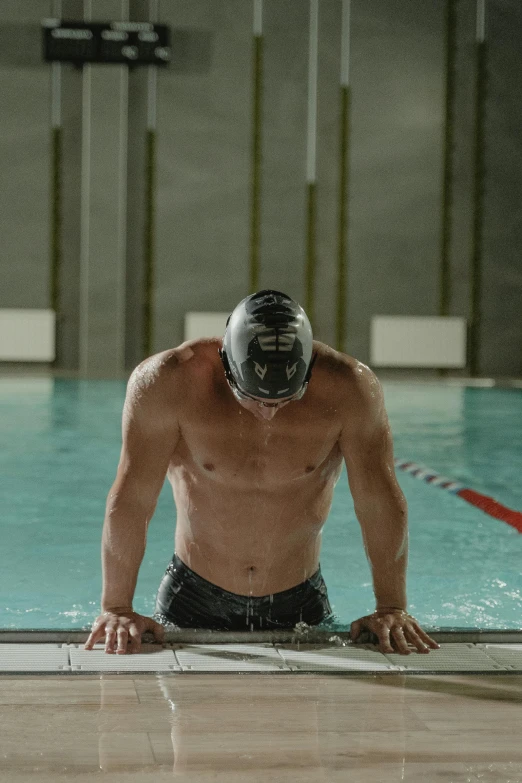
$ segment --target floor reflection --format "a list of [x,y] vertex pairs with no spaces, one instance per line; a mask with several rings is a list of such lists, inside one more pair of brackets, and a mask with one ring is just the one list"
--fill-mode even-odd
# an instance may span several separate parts
[[411,781],[457,783],[513,783],[522,781],[522,675],[473,676],[384,674],[363,676],[288,674],[182,674],[165,674],[34,677],[2,677],[0,691],[0,767],[2,783],[25,780],[28,774],[39,782],[76,780],[109,775],[113,781],[144,783],[178,779],[196,783],[253,783],[272,781],[294,783],[362,783]]

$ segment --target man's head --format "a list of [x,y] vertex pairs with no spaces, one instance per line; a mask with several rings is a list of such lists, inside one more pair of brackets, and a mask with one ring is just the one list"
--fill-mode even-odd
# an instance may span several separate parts
[[263,290],[244,299],[236,307],[228,319],[221,354],[228,382],[239,398],[252,399],[269,404],[292,399],[300,399],[310,378],[312,365],[312,331],[310,323],[302,307],[283,292],[271,290]]

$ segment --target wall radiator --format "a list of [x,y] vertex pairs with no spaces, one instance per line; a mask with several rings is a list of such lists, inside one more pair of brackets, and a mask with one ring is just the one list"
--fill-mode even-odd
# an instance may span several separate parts
[[185,315],[185,327],[184,340],[197,339],[203,337],[223,337],[226,326],[226,322],[230,313],[214,312],[187,312]]
[[459,317],[373,316],[371,322],[370,355],[370,364],[375,367],[432,368],[464,368],[466,364],[466,319]]
[[0,361],[19,362],[52,362],[55,358],[55,311],[47,309],[19,309],[9,308],[0,310]]

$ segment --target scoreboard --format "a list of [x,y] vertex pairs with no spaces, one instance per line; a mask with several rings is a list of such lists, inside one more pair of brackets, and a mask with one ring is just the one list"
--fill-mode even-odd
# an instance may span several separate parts
[[45,19],[42,24],[44,57],[45,62],[68,62],[80,65],[91,63],[103,63],[126,64],[131,66],[144,65],[167,65],[171,60],[170,37],[170,30],[168,26],[144,22],[113,22],[103,23],[67,21],[56,19]]

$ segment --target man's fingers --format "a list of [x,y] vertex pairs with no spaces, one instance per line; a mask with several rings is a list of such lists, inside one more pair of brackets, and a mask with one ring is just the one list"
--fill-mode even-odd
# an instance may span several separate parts
[[91,650],[99,639],[103,634],[99,630],[91,632],[84,646],[84,650]]
[[118,644],[117,649],[117,654],[126,654],[127,652],[128,636],[128,632],[126,628],[119,627],[117,633]]
[[419,645],[417,644],[417,640],[421,642],[424,646],[428,648],[427,650],[429,653],[429,648],[436,649],[440,649],[440,645],[434,640],[420,627],[415,620],[410,627],[409,631],[412,635],[416,637],[415,645],[419,650]]
[[350,634],[352,641],[356,641],[360,634],[361,626],[361,621],[359,620],[351,623],[350,630]]
[[92,647],[103,637],[104,625],[98,618],[94,623],[90,634],[83,648],[87,650],[94,648]]
[[116,630],[112,627],[110,628],[106,628],[105,639],[105,651],[108,653],[114,653],[115,644],[116,640]]
[[415,629],[419,636],[427,645],[433,649],[440,649],[440,645],[426,633],[420,628]]
[[94,645],[100,641],[104,636],[105,630],[102,624],[94,627],[85,644],[84,649],[93,649]]
[[400,654],[410,654],[410,650],[406,641],[404,632],[401,627],[394,627],[391,632],[398,650]]
[[380,627],[378,636],[379,640],[379,645],[383,653],[392,653],[396,651],[394,651],[390,641],[390,629]]
[[418,652],[423,653],[429,653],[429,648],[415,629],[411,628],[408,631],[408,635],[411,642]]
[[141,646],[141,634],[135,624],[131,624],[129,631],[129,654],[135,654],[140,652]]
[[383,616],[377,612],[350,623],[350,635],[352,642],[357,643],[362,636],[364,630],[376,637],[375,641],[383,654],[391,654],[397,652],[404,655],[411,654],[412,650],[409,645],[414,646],[419,653],[429,653],[430,649],[440,649],[440,645],[428,636],[412,617],[404,613],[399,619],[394,612]]
[[141,650],[142,633],[148,631],[153,634],[155,641],[159,643],[163,643],[165,632],[164,626],[152,619],[133,613],[118,615],[106,612],[94,622],[91,632],[84,645],[84,649],[91,650],[98,641],[105,640],[105,652],[123,654],[137,653]]
[[129,629],[129,636],[128,643],[129,647],[128,652],[134,654],[140,652],[142,639],[142,633],[147,632],[152,633],[156,642],[163,643],[165,631],[164,627],[150,618],[143,618],[148,621],[144,623],[141,631],[136,624],[132,624]]

